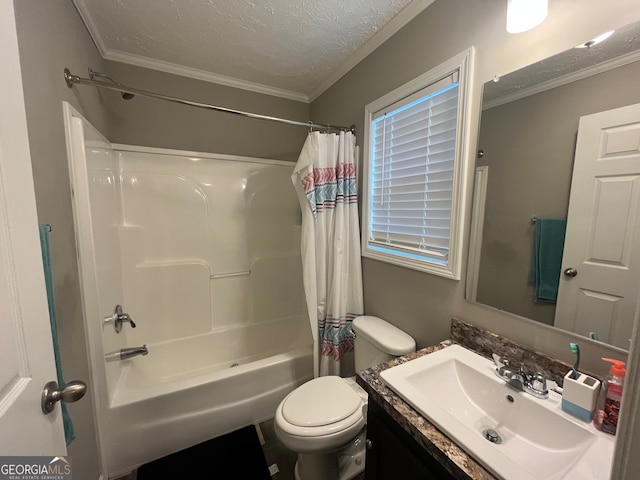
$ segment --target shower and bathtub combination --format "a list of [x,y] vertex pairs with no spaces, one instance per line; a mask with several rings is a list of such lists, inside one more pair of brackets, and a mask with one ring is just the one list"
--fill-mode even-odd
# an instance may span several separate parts
[[273,416],[279,402],[297,386],[313,377],[312,336],[303,292],[300,252],[300,211],[291,179],[293,165],[289,162],[111,144],[66,102],[64,109],[85,322],[103,468],[111,477],[126,472],[154,459]]

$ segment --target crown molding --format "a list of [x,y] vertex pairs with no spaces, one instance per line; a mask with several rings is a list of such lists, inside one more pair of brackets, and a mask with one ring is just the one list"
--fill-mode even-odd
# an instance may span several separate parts
[[107,50],[105,46],[103,38],[100,34],[94,17],[84,0],[72,0],[75,7],[84,23],[100,54],[104,58]]
[[309,103],[309,99],[308,95],[298,92],[278,88],[217,74],[202,70],[137,55],[114,50],[108,50],[104,56],[105,59],[142,67],[204,81],[217,84],[254,92],[283,98],[305,103]]
[[432,4],[436,0],[414,0],[402,10],[378,31],[353,54],[336,70],[326,79],[320,84],[321,85],[308,96],[311,103],[359,63],[420,13]]
[[517,100],[555,88],[614,69],[640,60],[640,51],[635,51],[601,63],[557,78],[532,87],[521,90],[496,99],[483,104],[482,109],[485,110],[492,108]]
[[108,48],[98,29],[97,24],[85,0],[72,0],[75,6],[87,28],[101,56],[105,59],[156,70],[195,79],[301,102],[309,103],[317,98],[366,57],[425,9],[436,0],[415,0],[404,8],[357,50],[315,90],[309,95],[305,93],[288,90],[217,74],[202,70]]
[[217,84],[306,103],[309,103],[309,96],[304,93],[283,89],[213,73],[202,70],[155,59],[107,48],[98,28],[94,17],[84,0],[73,0],[77,10],[86,26],[100,54],[104,59],[142,67]]

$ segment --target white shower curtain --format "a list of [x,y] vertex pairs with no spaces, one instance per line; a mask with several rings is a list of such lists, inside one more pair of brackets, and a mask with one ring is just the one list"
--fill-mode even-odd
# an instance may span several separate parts
[[351,327],[352,319],[363,314],[363,303],[356,174],[357,148],[353,133],[328,134],[313,132],[308,136],[293,172],[292,178],[302,209],[302,237],[301,244],[305,293],[314,341],[314,366],[316,375],[340,375],[343,355],[353,350],[354,333]]

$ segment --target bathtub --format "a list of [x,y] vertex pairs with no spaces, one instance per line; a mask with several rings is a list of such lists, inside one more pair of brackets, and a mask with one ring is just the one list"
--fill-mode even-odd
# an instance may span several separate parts
[[[95,410],[103,478],[111,478],[131,471],[141,465],[215,437],[272,417],[280,401],[293,389],[313,377],[312,338],[304,296],[300,252],[300,211],[291,181],[292,163],[273,160],[112,144],[69,105],[65,103],[65,119],[85,326],[91,369],[91,389]],[[117,304],[136,322],[136,328],[128,324],[118,333],[110,320]],[[119,361],[120,349],[147,345],[149,354]]]
[[[171,378],[154,368],[146,368],[145,361],[160,350],[176,348],[172,345],[151,345],[147,357],[137,357],[127,361],[113,399],[112,406],[105,412],[106,440],[104,447],[108,453],[108,470],[112,477],[128,472],[140,465],[198,443],[272,417],[277,405],[291,390],[313,377],[311,345],[261,358],[249,357],[239,359],[239,365],[232,367],[228,361],[216,368],[206,367],[194,374],[188,373]],[[180,350],[192,342],[188,339],[183,346],[177,346]]]
[[[292,317],[265,323],[244,325],[177,340],[147,345],[149,352],[148,356],[140,356],[119,362],[120,376],[109,405],[114,408],[170,394],[178,390],[188,391],[201,385],[230,377],[241,376],[265,365],[281,363],[283,359],[297,358],[308,354],[309,344],[304,335],[306,324],[303,318]],[[309,375],[308,371],[295,369],[288,373],[294,376],[280,377],[278,372],[267,371],[264,380],[281,380],[287,385]],[[267,391],[270,386],[263,386],[257,391]],[[240,399],[246,396],[239,390]]]

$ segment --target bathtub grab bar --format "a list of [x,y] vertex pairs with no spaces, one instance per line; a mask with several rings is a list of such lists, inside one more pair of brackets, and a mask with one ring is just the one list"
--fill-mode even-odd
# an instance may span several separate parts
[[246,271],[242,271],[214,274],[210,275],[210,279],[215,279],[233,277],[237,276],[250,275],[252,271],[248,270]]

